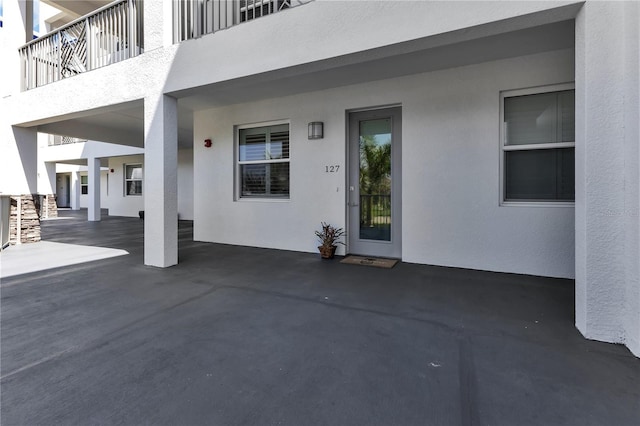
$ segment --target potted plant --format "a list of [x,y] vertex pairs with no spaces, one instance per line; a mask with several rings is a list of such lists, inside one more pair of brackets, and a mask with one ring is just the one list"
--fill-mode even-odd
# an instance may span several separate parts
[[337,248],[337,244],[345,244],[338,240],[345,234],[343,228],[337,228],[325,222],[321,222],[321,230],[316,230],[315,234],[318,238],[321,244],[318,248],[323,259],[332,259],[334,256]]

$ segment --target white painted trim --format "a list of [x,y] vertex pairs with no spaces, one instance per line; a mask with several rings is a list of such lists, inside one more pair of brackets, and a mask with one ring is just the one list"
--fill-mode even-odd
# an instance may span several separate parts
[[507,207],[542,207],[565,208],[575,208],[575,202],[571,201],[515,201],[504,201],[499,205]]
[[505,97],[512,97],[528,95],[535,94],[541,94],[575,89],[575,82],[565,82],[551,85],[535,86],[525,88],[504,90],[500,92],[502,100]]
[[237,137],[237,131],[243,129],[263,127],[282,125],[287,124],[291,127],[291,123],[290,119],[280,119],[276,120],[273,120],[261,122],[247,123],[233,126]]
[[533,150],[539,150],[561,148],[571,148],[575,147],[575,142],[564,142],[560,143],[556,143],[536,144],[516,145],[512,145],[502,146],[502,151],[510,151]]
[[[123,197],[138,197],[143,196],[145,192],[144,185],[144,167],[143,163],[123,163]],[[127,194],[127,181],[137,181],[139,180],[142,184],[142,194]],[[139,166],[142,170],[142,179],[127,179],[126,170],[127,172],[127,166]]]
[[292,202],[290,198],[279,197],[273,196],[275,197],[262,197],[258,196],[254,197],[249,197],[245,196],[238,199],[236,202],[243,203],[251,202],[256,203],[287,203]]
[[[346,110],[346,115],[348,119],[349,114],[353,113],[369,111],[384,109],[397,108],[401,108],[403,103],[399,102],[398,103],[394,103],[374,106],[368,107],[361,107],[349,109]],[[348,130],[348,123],[347,125],[347,132]]]
[[[234,170],[233,177],[233,186],[234,202],[258,201],[261,202],[287,202],[291,201],[291,184],[289,186],[289,193],[288,197],[270,196],[241,196],[240,181],[240,165],[253,164],[278,163],[287,163],[291,164],[292,152],[292,127],[290,119],[280,119],[261,122],[239,124],[234,126],[234,131],[233,136],[234,140],[233,147]],[[289,157],[285,160],[244,161],[239,161],[239,136],[240,130],[275,126],[287,124],[289,128]],[[289,179],[289,182],[291,182],[291,173]]]
[[263,160],[265,161],[260,160],[242,161],[238,161],[238,164],[243,165],[259,164],[263,164],[270,163],[268,164],[275,163],[289,163],[288,159],[272,159],[270,160]]

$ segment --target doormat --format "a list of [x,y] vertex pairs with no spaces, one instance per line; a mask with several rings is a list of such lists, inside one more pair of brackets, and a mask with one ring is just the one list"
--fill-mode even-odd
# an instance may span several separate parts
[[390,269],[393,268],[398,261],[397,259],[379,258],[375,258],[359,256],[348,256],[339,262],[341,263],[359,265],[371,266]]

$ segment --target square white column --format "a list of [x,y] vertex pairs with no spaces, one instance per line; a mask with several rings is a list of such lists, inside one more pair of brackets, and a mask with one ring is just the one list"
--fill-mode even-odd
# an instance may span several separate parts
[[5,129],[8,142],[3,142],[2,153],[0,156],[0,192],[6,195],[14,195],[37,194],[38,170],[37,154],[38,150],[37,141],[37,133],[35,129],[9,126]]
[[72,210],[80,210],[80,195],[81,191],[80,178],[80,171],[75,171],[70,173],[70,199],[69,203]]
[[639,268],[640,263],[638,205],[639,184],[638,123],[640,118],[638,112],[638,30],[640,15],[638,4],[633,2],[585,2],[576,19],[576,167],[575,172],[576,192],[575,215],[576,237],[576,273],[575,296],[576,326],[587,338],[626,345],[635,354],[640,356],[640,293]]
[[101,163],[99,158],[89,158],[88,160],[88,221],[101,221],[100,198],[100,165]]
[[168,267],[178,263],[178,250],[177,233],[178,227],[177,214],[177,102],[175,98],[160,94],[154,97],[145,98],[144,111],[145,125],[145,158],[144,167],[143,190],[145,212],[144,225],[144,261],[146,265],[161,267]]
[[45,162],[43,171],[45,175],[41,177],[39,184],[38,191],[41,194],[47,195],[56,193],[56,163],[52,162]]

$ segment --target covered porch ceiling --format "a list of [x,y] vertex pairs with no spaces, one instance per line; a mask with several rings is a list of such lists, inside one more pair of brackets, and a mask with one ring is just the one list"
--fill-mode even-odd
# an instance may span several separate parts
[[[319,63],[307,64],[168,93],[178,99],[178,143],[181,148],[193,147],[193,111],[297,94],[451,68],[574,47],[574,20],[565,20],[557,22],[467,41],[415,51],[408,53],[382,55],[378,52],[363,52],[345,57],[332,58]],[[137,147],[144,147],[144,108],[142,100],[100,108],[62,117],[56,117],[29,125],[36,126],[40,132],[70,136]],[[400,52],[407,51],[399,47]]]
[[[574,23],[572,19],[481,38],[393,55],[393,46],[388,46],[343,57],[332,58],[321,63],[305,64],[289,68],[177,91],[169,93],[179,99],[180,106],[190,110],[196,110],[286,96],[344,86],[458,67],[496,60],[574,47]],[[398,46],[397,51],[402,52],[408,50],[405,46]]]
[[[98,108],[60,117],[55,117],[32,124],[36,126],[39,132],[80,138],[142,148],[144,144],[144,100],[138,100],[130,102]],[[181,107],[178,118],[178,143],[181,148],[187,148],[192,146],[193,136],[193,111]]]

